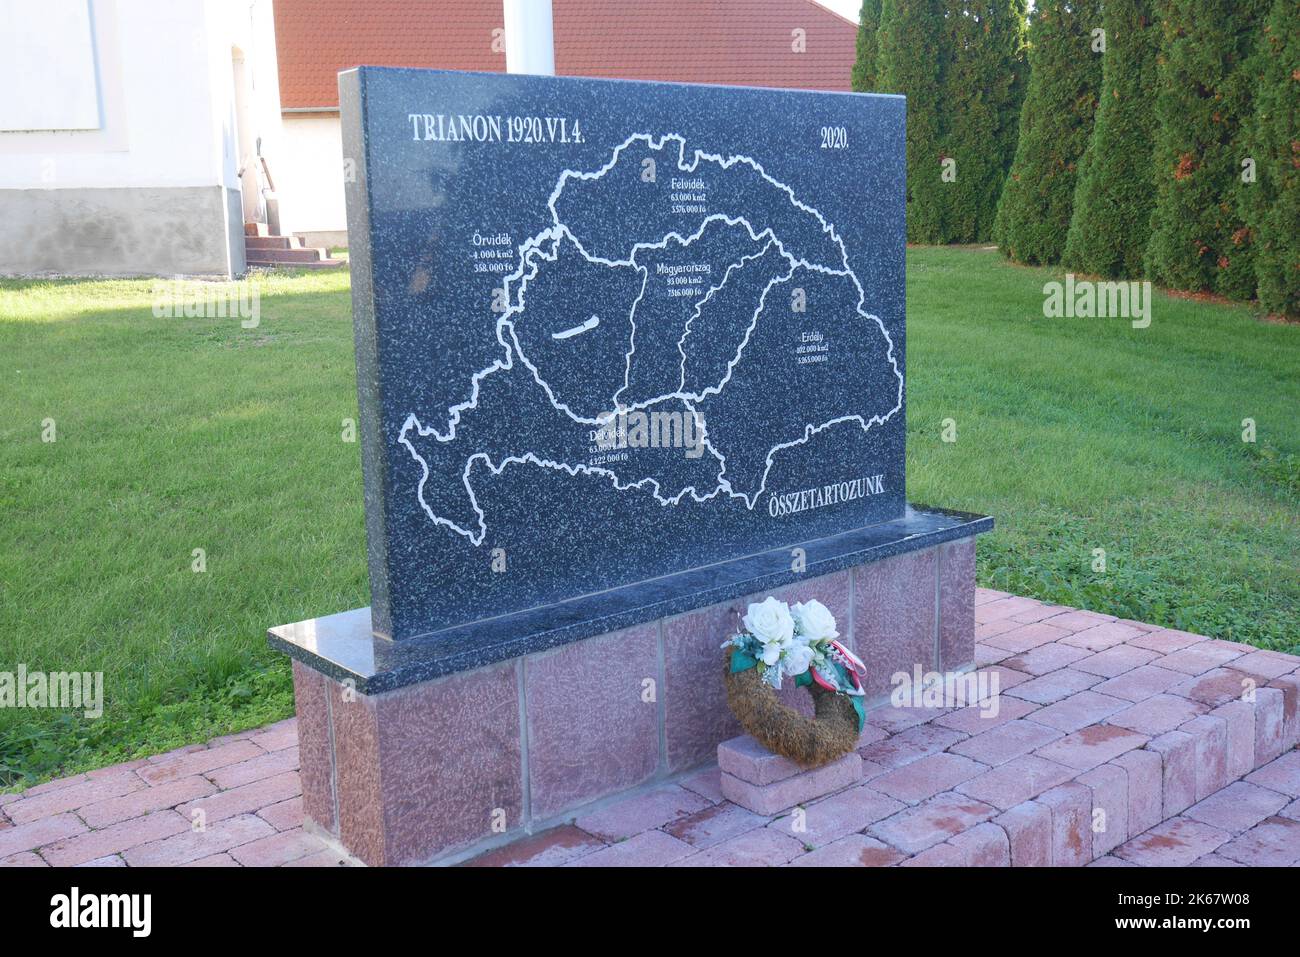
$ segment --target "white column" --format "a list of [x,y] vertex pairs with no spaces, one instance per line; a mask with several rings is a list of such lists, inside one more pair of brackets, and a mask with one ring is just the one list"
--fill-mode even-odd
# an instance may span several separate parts
[[503,0],[507,71],[513,73],[555,75],[552,6],[551,0]]

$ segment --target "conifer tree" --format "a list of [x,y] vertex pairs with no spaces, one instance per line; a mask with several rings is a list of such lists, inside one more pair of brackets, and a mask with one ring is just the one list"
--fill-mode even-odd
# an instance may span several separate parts
[[1249,63],[1264,16],[1266,0],[1166,0],[1156,102],[1158,122],[1154,165],[1157,193],[1145,263],[1149,278],[1164,285],[1193,291],[1209,290],[1240,298],[1250,298],[1254,284],[1254,269],[1250,254],[1250,233],[1238,211],[1245,201],[1240,189],[1253,94]]
[[1156,122],[1153,107],[1161,26],[1152,14],[1152,0],[1106,0],[1103,19],[1106,43],[1102,67],[1103,75],[1094,131],[1082,162],[1063,259],[1066,266],[1087,274],[1135,279],[1142,275],[1144,253],[1150,236],[1155,184],[1152,168]]
[[877,86],[881,92],[905,94],[907,98],[906,164],[907,168],[907,234],[910,242],[933,243],[942,241],[942,196],[939,111],[943,67],[944,0],[882,0],[878,41],[878,63]]
[[1005,255],[1024,263],[1055,263],[1060,259],[1071,217],[1078,166],[1091,135],[1101,75],[1101,55],[1095,51],[1093,31],[1101,28],[1100,0],[1039,0],[1029,20],[1029,83],[1024,102],[1015,157],[999,201],[993,235]]
[[856,44],[856,56],[851,75],[851,89],[858,92],[875,92],[877,84],[877,34],[879,27],[881,11],[881,0],[863,0]]
[[948,66],[943,78],[940,113],[942,163],[951,160],[941,180],[943,205],[942,242],[983,242],[991,236],[998,198],[1013,157],[1024,75],[1024,0],[948,0],[943,43]]
[[1250,158],[1255,161],[1256,183],[1242,185],[1243,207],[1253,238],[1259,302],[1266,310],[1300,319],[1300,5],[1293,0],[1276,0],[1265,22],[1255,56],[1259,81],[1249,139]]

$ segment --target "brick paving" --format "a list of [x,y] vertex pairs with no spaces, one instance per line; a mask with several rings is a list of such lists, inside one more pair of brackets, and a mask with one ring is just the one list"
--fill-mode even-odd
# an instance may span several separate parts
[[[876,709],[861,740],[862,782],[773,817],[755,814],[723,799],[717,766],[581,812],[568,822],[483,853],[467,862],[479,866],[739,866],[1300,866],[1300,658],[982,589],[976,596],[976,666],[1000,680],[1000,707]],[[199,745],[43,784],[23,793],[0,795],[0,866],[344,866],[355,863],[304,829],[296,721],[290,720]]]

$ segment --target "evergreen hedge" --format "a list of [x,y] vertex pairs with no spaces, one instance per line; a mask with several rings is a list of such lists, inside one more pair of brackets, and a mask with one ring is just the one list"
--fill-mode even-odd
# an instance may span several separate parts
[[1060,260],[1070,223],[1079,162],[1091,136],[1101,76],[1101,55],[1092,51],[1092,31],[1102,26],[1099,0],[1039,0],[1030,18],[1029,85],[1022,110],[1016,154],[998,205],[993,234],[1004,254],[1021,263],[1051,264]]

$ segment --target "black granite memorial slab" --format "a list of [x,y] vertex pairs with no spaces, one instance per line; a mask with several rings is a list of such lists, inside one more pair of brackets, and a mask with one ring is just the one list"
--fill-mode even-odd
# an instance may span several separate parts
[[[448,649],[434,673],[458,656],[481,664],[483,643],[499,651],[527,630],[558,641],[617,627],[618,609],[579,596],[622,595],[643,611],[658,583],[702,570],[700,605],[711,601],[711,571],[735,560],[888,523],[916,522],[904,500],[904,102],[902,97],[369,68],[339,77],[345,159],[354,171],[347,192],[374,633],[397,641],[428,636]],[[495,639],[500,620],[512,621],[508,639]],[[764,576],[744,573],[745,587],[761,585]],[[359,676],[378,663],[344,668]]]

